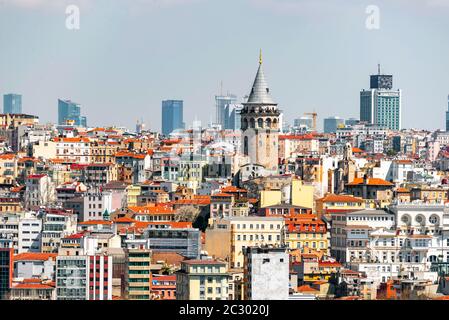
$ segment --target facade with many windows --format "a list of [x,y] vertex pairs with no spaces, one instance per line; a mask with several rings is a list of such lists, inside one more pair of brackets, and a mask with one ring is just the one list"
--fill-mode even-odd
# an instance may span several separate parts
[[181,269],[176,274],[177,287],[176,288],[177,300],[228,300],[228,281],[229,275],[227,271],[226,263],[214,260],[187,260],[182,262],[181,263]]

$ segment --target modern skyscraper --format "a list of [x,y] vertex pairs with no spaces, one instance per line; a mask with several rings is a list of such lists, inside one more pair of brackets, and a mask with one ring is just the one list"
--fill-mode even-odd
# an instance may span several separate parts
[[336,132],[338,128],[344,127],[345,120],[339,117],[328,117],[330,118],[326,118],[325,117],[323,126],[324,128],[324,133],[334,133]]
[[168,135],[172,132],[177,129],[182,129],[186,126],[183,121],[183,100],[163,100],[162,103],[162,132],[164,135]]
[[281,125],[280,120],[280,112],[272,98],[264,75],[262,63],[262,55],[260,55],[259,62],[259,67],[247,102],[243,103],[243,108],[241,112],[241,121],[243,154],[249,157],[250,164],[256,164],[264,166],[266,170],[273,171],[277,171],[278,167],[278,138]]
[[222,129],[226,129],[239,130],[241,125],[241,118],[240,113],[243,107],[243,105],[239,104],[229,104],[225,106],[225,117],[224,128],[222,125]]
[[237,100],[237,96],[230,94],[225,95],[227,96],[220,95],[215,96],[216,108],[216,124],[217,124],[221,125],[222,129],[229,129],[228,118],[229,120],[229,105],[235,104]]
[[22,114],[22,96],[18,94],[5,94],[3,98],[3,113],[6,114]]
[[401,130],[401,90],[393,90],[393,75],[385,75],[380,73],[380,67],[377,75],[371,75],[371,83],[369,91],[364,89],[360,92],[360,120],[363,121],[385,127],[392,130]]
[[87,119],[85,116],[81,116],[81,108],[79,104],[71,101],[72,100],[64,100],[58,99],[58,125],[65,125],[72,121],[74,125],[78,126],[87,127]]
[[448,96],[448,111],[446,111],[446,131],[449,131],[449,94]]

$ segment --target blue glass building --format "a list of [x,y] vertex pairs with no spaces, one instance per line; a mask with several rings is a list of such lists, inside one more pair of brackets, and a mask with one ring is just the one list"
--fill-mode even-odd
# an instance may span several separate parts
[[5,94],[3,98],[3,113],[8,114],[22,114],[22,96],[18,94]]
[[164,135],[168,135],[172,132],[177,129],[184,129],[185,125],[183,121],[183,100],[163,100],[162,103],[162,132]]
[[216,108],[216,124],[217,124],[221,125],[222,129],[233,129],[229,123],[229,118],[232,111],[230,106],[236,103],[237,99],[236,95],[231,94],[229,94],[225,96],[221,95],[219,96],[215,96]]
[[58,99],[58,124],[63,125],[67,124],[67,121],[70,120],[74,121],[74,125],[78,126],[87,127],[87,119],[85,116],[81,116],[81,109],[80,105],[76,103],[69,100],[62,100]]
[[338,128],[344,127],[345,120],[341,118],[337,117],[330,117],[324,119],[323,128],[324,126],[324,133],[334,133],[336,132]]

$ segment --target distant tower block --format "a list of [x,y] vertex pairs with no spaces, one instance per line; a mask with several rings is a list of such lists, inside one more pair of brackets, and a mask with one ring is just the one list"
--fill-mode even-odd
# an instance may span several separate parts
[[277,103],[274,102],[270,94],[263,70],[262,54],[260,54],[259,61],[259,66],[248,100],[244,103],[241,112],[241,119],[242,141],[243,154],[249,157],[250,163],[262,165],[268,170],[278,170],[278,138],[280,126],[279,120],[280,112],[277,107]]

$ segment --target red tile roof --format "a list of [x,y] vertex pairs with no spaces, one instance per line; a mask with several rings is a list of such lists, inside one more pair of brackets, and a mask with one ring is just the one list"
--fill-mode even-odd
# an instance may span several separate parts
[[[387,186],[393,186],[394,184],[383,179],[377,178],[367,178],[367,185],[373,185],[380,186],[378,185]],[[364,178],[356,178],[351,182],[346,185],[348,186],[363,185],[364,183]]]
[[332,267],[341,268],[342,266],[339,262],[333,261],[319,261],[318,263],[319,267]]
[[22,253],[14,256],[14,261],[46,261],[50,259],[55,259],[57,255],[56,253]]
[[314,289],[308,285],[302,285],[297,288],[297,292],[301,292],[301,293],[305,292],[312,293],[319,293],[319,291],[315,289]]
[[15,158],[16,156],[16,154],[12,153],[8,153],[10,154],[0,154],[0,160],[11,160]]

